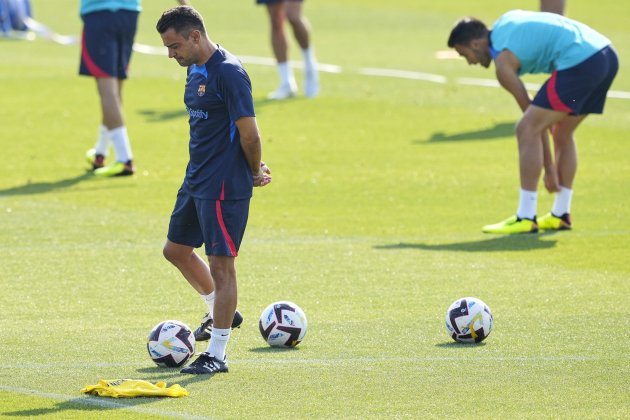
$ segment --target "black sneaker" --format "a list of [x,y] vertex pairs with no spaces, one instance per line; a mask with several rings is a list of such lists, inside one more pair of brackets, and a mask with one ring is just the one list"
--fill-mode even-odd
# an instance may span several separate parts
[[[211,335],[213,320],[210,313],[206,313],[203,318],[201,324],[194,332],[194,336],[196,341],[208,341]],[[243,321],[243,318],[239,311],[236,311],[234,315],[233,321],[231,327],[232,329],[239,328]]]
[[227,357],[225,357],[222,362],[215,357],[208,354],[210,353],[202,352],[197,359],[188,366],[181,369],[179,373],[194,374],[208,374],[212,375],[216,373],[228,373],[228,366]]

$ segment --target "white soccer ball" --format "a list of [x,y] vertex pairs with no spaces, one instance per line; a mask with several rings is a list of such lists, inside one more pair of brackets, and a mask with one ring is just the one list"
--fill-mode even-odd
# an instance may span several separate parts
[[152,330],[148,336],[147,343],[147,349],[151,358],[158,366],[165,367],[178,367],[184,365],[194,353],[195,349],[195,339],[192,330],[185,324],[179,321],[171,320],[166,320],[156,325]]
[[445,322],[448,333],[455,341],[465,343],[478,343],[484,340],[491,332],[493,325],[493,317],[489,308],[482,300],[472,297],[465,297],[457,300],[451,304],[446,313]]
[[307,319],[302,309],[294,303],[287,301],[280,301],[271,304],[265,308],[260,317],[259,324],[260,332],[263,338],[270,346],[277,347],[295,347],[302,341],[307,331]]

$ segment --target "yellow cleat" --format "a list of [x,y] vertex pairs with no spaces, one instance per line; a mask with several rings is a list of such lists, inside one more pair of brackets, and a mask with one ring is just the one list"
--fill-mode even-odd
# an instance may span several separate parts
[[534,233],[538,232],[538,226],[535,220],[525,219],[520,219],[515,215],[501,222],[494,224],[484,226],[481,230],[485,233],[507,234],[528,233]]
[[132,175],[134,172],[134,168],[130,162],[127,163],[117,162],[116,163],[94,170],[94,175],[103,177],[126,176]]
[[569,213],[566,213],[560,217],[555,216],[551,213],[548,213],[543,216],[539,218],[537,223],[539,228],[543,230],[571,230],[571,222]]

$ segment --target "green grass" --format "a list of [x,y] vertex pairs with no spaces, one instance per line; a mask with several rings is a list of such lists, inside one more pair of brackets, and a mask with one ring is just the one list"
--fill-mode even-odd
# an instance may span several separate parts
[[[512,128],[520,113],[512,98],[503,90],[455,84],[457,77],[493,78],[493,71],[466,66],[462,60],[436,60],[433,53],[444,48],[450,25],[461,15],[472,14],[491,22],[506,9],[538,6],[515,1],[433,2],[426,0],[322,0],[305,2],[320,62],[341,65],[342,74],[322,73],[322,96],[271,104],[263,99],[277,82],[274,67],[245,64],[252,79],[265,159],[273,170],[273,184],[255,192],[247,233],[238,258],[240,309],[246,318],[243,327],[233,333],[228,349],[231,373],[202,379],[155,367],[145,352],[145,336],[158,321],[171,318],[196,326],[205,309],[201,300],[160,254],[169,218],[187,159],[187,124],[182,102],[185,71],[164,57],[133,55],[131,78],[125,88],[125,113],[139,172],[133,178],[101,180],[85,174],[83,152],[92,145],[99,119],[94,81],[77,76],[79,50],[41,40],[26,42],[0,40],[0,143],[3,157],[0,169],[0,318],[5,331],[0,342],[0,417],[103,418],[364,418],[368,417],[623,418],[630,414],[628,332],[630,291],[629,164],[630,100],[609,99],[605,114],[588,118],[577,133],[581,157],[573,209],[574,231],[511,238],[482,235],[479,227],[512,214],[518,197],[516,149]],[[266,12],[249,1],[198,2],[211,37],[238,55],[270,56]],[[571,0],[567,13],[600,29],[614,41],[623,65],[612,89],[630,92],[630,35],[627,2]],[[287,299],[297,302],[307,313],[310,331],[297,349],[282,352],[268,348],[257,332],[258,315],[270,302]],[[487,341],[477,346],[455,345],[446,334],[442,317],[454,299],[468,295],[481,297],[492,309],[496,327]],[[191,393],[187,398],[112,400],[81,395],[78,390],[101,379],[132,378],[181,384]],[[78,0],[32,0],[36,18],[65,34],[79,33]],[[137,41],[155,46],[161,43],[153,28],[159,13],[174,2],[145,0]],[[447,84],[359,75],[364,66],[446,75]],[[539,210],[546,213],[553,199],[541,190]],[[301,59],[294,44],[292,58]]]

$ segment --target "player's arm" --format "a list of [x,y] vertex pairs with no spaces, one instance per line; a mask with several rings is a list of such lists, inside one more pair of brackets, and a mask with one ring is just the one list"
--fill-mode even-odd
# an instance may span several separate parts
[[510,92],[523,112],[527,109],[531,102],[529,95],[523,83],[517,74],[520,67],[520,62],[516,56],[509,50],[503,50],[495,59],[495,67],[497,79],[503,88]]
[[263,186],[267,184],[271,181],[271,177],[269,176],[270,170],[261,160],[262,151],[261,140],[257,124],[255,117],[241,117],[236,121],[236,125],[239,132],[240,138],[241,146],[253,175],[254,186]]

